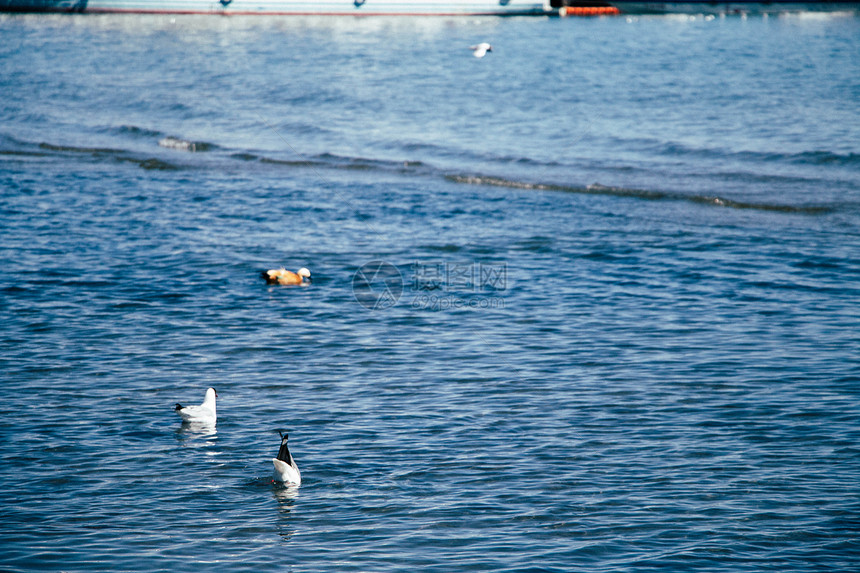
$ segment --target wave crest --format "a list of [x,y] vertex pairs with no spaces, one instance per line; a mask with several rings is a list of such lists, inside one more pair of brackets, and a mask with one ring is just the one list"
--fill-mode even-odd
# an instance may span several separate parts
[[682,201],[717,207],[815,215],[831,212],[833,208],[825,206],[802,206],[772,203],[740,201],[718,196],[685,194],[653,190],[607,186],[597,183],[585,186],[576,186],[530,182],[485,175],[447,175],[446,179],[452,182],[473,185],[481,185],[530,190],[562,192],[632,198],[643,200],[659,201],[663,200]]

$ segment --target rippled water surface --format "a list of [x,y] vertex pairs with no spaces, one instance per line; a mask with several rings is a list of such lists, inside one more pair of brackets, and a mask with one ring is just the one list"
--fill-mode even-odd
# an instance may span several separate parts
[[[850,571],[860,565],[860,145],[860,17],[838,15],[755,18],[457,19],[26,16],[0,17],[0,373],[0,569],[7,571]],[[270,483],[279,429],[286,430],[304,481],[296,491]],[[200,403],[207,385],[219,391],[217,430],[181,426],[174,403]],[[314,281],[306,287],[267,286],[261,269],[310,267]],[[473,58],[467,47],[484,40],[495,46],[486,59]]]

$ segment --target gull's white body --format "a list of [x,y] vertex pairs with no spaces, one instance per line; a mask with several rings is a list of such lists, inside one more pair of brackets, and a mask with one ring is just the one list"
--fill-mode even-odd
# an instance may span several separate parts
[[290,453],[287,444],[289,435],[281,434],[281,444],[277,458],[273,458],[274,469],[273,476],[274,481],[297,486],[301,484],[301,473]]
[[177,403],[175,409],[184,422],[189,422],[215,425],[217,419],[216,404],[217,392],[211,387],[207,389],[203,403],[198,406],[188,406],[184,407]]
[[477,58],[483,58],[487,53],[492,51],[492,46],[488,43],[484,42],[470,47],[473,52],[473,55]]

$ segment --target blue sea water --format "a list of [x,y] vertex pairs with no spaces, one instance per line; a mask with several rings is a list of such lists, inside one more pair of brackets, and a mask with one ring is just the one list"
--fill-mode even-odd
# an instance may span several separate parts
[[[855,13],[820,15],[559,19],[245,18],[161,16],[0,16],[0,568],[4,571],[852,571],[860,564],[860,17]],[[219,391],[217,430],[183,427],[172,406],[200,402],[208,385]],[[304,481],[296,491],[270,483],[279,429],[286,430]],[[304,288],[266,285],[261,269],[310,267],[314,281]],[[494,44],[492,54],[476,60],[467,47],[483,40]]]

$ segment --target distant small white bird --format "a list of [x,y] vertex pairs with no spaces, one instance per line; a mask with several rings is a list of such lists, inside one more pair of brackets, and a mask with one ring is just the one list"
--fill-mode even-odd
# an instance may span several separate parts
[[216,402],[217,394],[214,388],[209,387],[206,391],[205,397],[203,403],[198,406],[190,406],[184,407],[177,402],[174,409],[181,417],[184,422],[202,423],[214,425],[217,419],[216,408]]
[[288,435],[279,431],[281,438],[281,443],[277,457],[272,459],[274,466],[273,479],[277,482],[282,482],[286,484],[293,484],[297,486],[301,484],[301,476],[300,471],[290,453],[288,447]]
[[488,52],[492,52],[492,46],[488,43],[484,42],[473,46],[470,46],[470,48],[473,52],[474,57],[479,58],[483,58]]

